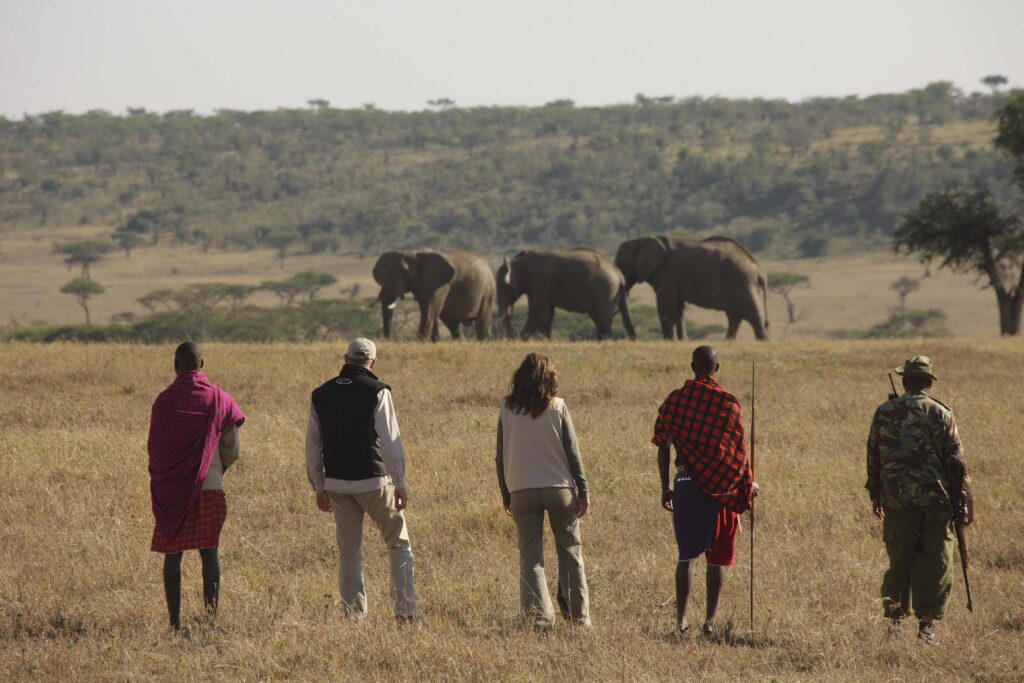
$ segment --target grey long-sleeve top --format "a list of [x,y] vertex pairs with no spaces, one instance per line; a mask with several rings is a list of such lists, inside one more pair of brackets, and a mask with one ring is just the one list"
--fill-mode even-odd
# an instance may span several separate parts
[[503,503],[507,507],[510,503],[511,492],[525,489],[555,487],[576,488],[579,498],[588,498],[588,487],[578,441],[568,409],[563,399],[555,398],[547,410],[535,419],[530,414],[517,414],[502,403],[497,426],[496,447],[496,470]]

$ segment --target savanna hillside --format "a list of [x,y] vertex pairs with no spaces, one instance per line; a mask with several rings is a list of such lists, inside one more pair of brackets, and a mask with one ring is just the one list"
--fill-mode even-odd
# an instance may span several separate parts
[[45,236],[50,226],[98,226],[108,231],[118,228],[150,241],[167,240],[234,249],[260,246],[318,253],[338,250],[365,255],[389,248],[467,248],[493,255],[521,247],[593,246],[612,251],[624,238],[653,233],[725,234],[738,237],[753,250],[778,257],[809,256],[883,245],[902,213],[950,179],[978,178],[1004,198],[1010,196],[1011,161],[992,150],[993,113],[1005,100],[1004,94],[963,93],[945,81],[903,93],[868,97],[816,98],[800,102],[637,96],[632,106],[580,107],[565,99],[539,107],[483,107],[464,109],[447,100],[432,101],[433,111],[334,110],[325,100],[310,100],[310,109],[249,112],[222,110],[205,117],[184,110],[158,114],[130,108],[124,117],[97,110],[80,116],[53,112],[0,121],[0,233],[30,228]]
[[[660,399],[687,376],[687,345],[663,343],[382,344],[380,372],[394,389],[410,463],[410,520],[425,627],[398,631],[388,614],[384,553],[373,532],[366,535],[371,617],[362,628],[344,623],[339,615],[332,520],[316,510],[304,472],[302,446],[309,390],[339,368],[339,345],[207,345],[208,374],[236,395],[249,417],[242,431],[243,459],[226,475],[229,515],[222,539],[222,607],[214,624],[200,617],[199,561],[186,559],[183,615],[192,629],[191,640],[176,639],[166,629],[159,557],[147,551],[152,528],[144,443],[151,400],[171,379],[172,346],[4,344],[0,349],[0,520],[0,676],[4,679],[295,679],[660,680],[1021,680],[1022,605],[1020,593],[1024,552],[1014,530],[1024,526],[1024,496],[1017,482],[1020,393],[996,390],[1024,370],[1018,339],[983,341],[733,343],[724,346],[721,380],[750,408],[750,360],[758,361],[757,478],[764,488],[757,506],[757,625],[752,633],[747,624],[748,535],[743,535],[720,609],[730,644],[679,643],[672,637],[674,548],[669,516],[661,508],[649,430]],[[864,441],[872,411],[888,392],[885,370],[913,353],[930,353],[942,379],[934,393],[955,408],[975,484],[979,518],[970,534],[975,612],[967,614],[959,575],[937,648],[886,640],[877,591],[885,560],[879,525],[870,514],[864,483]],[[514,526],[502,512],[492,465],[497,405],[512,370],[528,349],[551,354],[575,419],[593,492],[593,505],[583,530],[595,628],[588,634],[561,628],[548,638],[518,630]],[[693,596],[699,612],[704,591]]]

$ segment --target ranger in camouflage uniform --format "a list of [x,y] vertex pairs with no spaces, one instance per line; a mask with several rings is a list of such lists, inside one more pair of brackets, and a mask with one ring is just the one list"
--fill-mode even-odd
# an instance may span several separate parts
[[919,620],[918,638],[929,645],[935,642],[934,621],[942,618],[952,585],[955,536],[952,515],[950,476],[948,470],[950,457],[962,457],[961,446],[952,410],[926,393],[936,378],[930,358],[917,355],[895,371],[903,378],[904,394],[886,401],[875,412],[867,444],[867,489],[870,495],[873,513],[883,521],[883,537],[890,565],[883,578],[881,592],[886,617],[890,619],[893,635],[898,635],[900,620],[912,612]]

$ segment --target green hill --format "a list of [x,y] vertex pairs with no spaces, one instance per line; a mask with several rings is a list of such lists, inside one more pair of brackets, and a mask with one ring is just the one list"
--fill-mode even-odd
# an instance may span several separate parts
[[592,245],[609,250],[626,237],[657,232],[720,233],[739,237],[754,250],[778,256],[806,255],[884,245],[903,211],[952,178],[979,177],[1007,197],[1012,164],[992,150],[992,113],[1004,99],[1001,95],[962,94],[945,81],[900,94],[803,101],[650,98],[638,94],[635,104],[582,109],[564,100],[533,108],[500,107],[410,112],[329,109],[321,100],[313,109],[248,112],[222,110],[205,117],[186,111],[158,114],[132,109],[124,117],[98,111],[76,116],[53,112],[14,121],[0,118],[0,230],[74,224],[123,227],[152,241],[173,240],[226,248],[249,248],[276,243],[313,253],[340,249],[366,254],[393,247],[469,248],[491,254],[524,246]]

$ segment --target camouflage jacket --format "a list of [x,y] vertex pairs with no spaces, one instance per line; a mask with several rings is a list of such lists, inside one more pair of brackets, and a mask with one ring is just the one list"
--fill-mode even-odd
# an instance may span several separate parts
[[867,443],[867,489],[873,501],[879,500],[884,508],[901,509],[927,507],[942,507],[950,505],[950,487],[947,466],[949,456],[962,456],[961,444],[951,409],[925,393],[908,393],[884,403],[875,411]]

